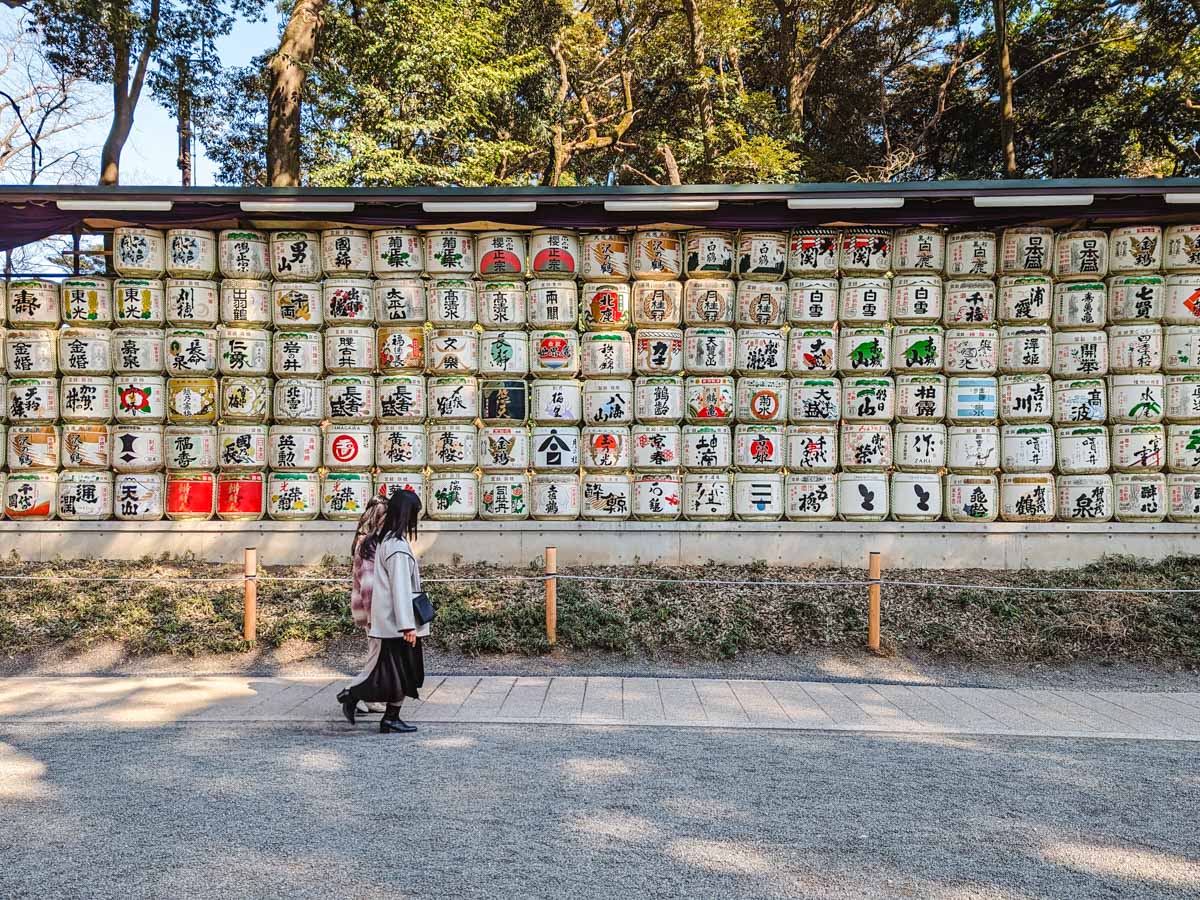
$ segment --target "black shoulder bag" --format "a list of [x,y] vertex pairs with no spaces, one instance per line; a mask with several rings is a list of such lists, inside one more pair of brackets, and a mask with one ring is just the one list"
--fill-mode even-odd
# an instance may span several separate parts
[[426,592],[420,591],[413,595],[413,610],[415,619],[419,628],[433,621],[436,615],[436,611]]

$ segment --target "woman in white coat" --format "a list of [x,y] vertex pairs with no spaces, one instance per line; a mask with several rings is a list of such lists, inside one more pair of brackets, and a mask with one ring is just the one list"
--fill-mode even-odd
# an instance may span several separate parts
[[419,567],[410,543],[416,535],[421,503],[415,492],[400,490],[391,495],[375,553],[374,582],[370,611],[369,652],[366,666],[341,696],[343,715],[354,723],[357,701],[380,702],[387,704],[380,726],[381,733],[411,733],[418,729],[400,719],[399,714],[405,696],[418,699],[424,676],[422,639],[429,635],[429,624],[419,625],[414,614],[413,599],[421,590]]

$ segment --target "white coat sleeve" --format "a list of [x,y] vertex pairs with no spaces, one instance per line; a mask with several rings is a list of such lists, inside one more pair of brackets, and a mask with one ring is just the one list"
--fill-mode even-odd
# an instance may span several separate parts
[[390,599],[393,605],[396,627],[401,631],[415,630],[417,626],[413,609],[413,589],[414,579],[418,577],[415,572],[415,560],[406,552],[398,550],[391,553],[386,561],[392,595]]

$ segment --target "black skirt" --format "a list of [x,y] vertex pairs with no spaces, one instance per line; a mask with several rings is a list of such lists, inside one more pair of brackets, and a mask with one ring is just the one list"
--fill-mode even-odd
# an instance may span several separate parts
[[380,650],[378,660],[367,677],[349,689],[352,696],[365,702],[394,703],[401,698],[408,697],[419,700],[419,688],[423,686],[424,670],[422,639],[418,637],[414,646],[400,637],[380,639]]

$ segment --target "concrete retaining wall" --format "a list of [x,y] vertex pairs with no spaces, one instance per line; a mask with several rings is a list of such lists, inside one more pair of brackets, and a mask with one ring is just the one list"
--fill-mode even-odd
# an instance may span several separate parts
[[[863,567],[869,550],[881,551],[886,569],[972,567],[996,569],[1077,567],[1109,554],[1126,554],[1156,560],[1172,555],[1195,553],[1200,545],[1200,533],[1194,525],[1068,524],[843,523],[633,522],[618,524],[579,522],[531,522],[493,523],[476,521],[459,523],[423,523],[418,548],[424,562],[490,562],[521,567],[541,559],[545,546],[557,546],[560,567],[584,564],[661,564],[748,563],[759,560],[772,564]],[[241,559],[243,548],[256,545],[262,565],[314,563],[326,555],[346,556],[354,527],[352,522],[156,522],[0,522],[0,559],[14,553],[22,559],[39,561],[78,558],[134,559],[149,555],[194,553],[199,559],[230,562]]]

